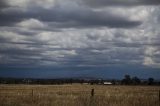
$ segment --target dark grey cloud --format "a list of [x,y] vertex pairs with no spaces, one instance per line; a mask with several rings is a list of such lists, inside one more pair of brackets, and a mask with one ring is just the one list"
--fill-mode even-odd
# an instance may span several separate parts
[[[84,49],[82,50],[78,49],[77,52],[78,55],[74,56],[64,60],[64,61],[68,61],[63,63],[64,64],[69,66],[71,65],[83,67],[89,66],[90,67],[103,66],[114,65],[131,64],[136,64],[140,63],[140,60],[144,57],[140,57],[143,56],[143,52],[142,50],[136,51],[135,51],[136,49],[135,48],[133,53],[133,50],[133,49],[128,50],[128,48],[122,49],[124,48],[117,48],[116,50],[114,49],[100,49],[96,48],[98,49]],[[128,61],[131,60],[133,61]],[[130,53],[131,51],[132,53]],[[94,52],[95,51],[97,52]],[[120,52],[117,52],[118,51]]]
[[1,10],[1,9],[5,8],[9,6],[5,1],[6,0],[1,0],[0,3],[0,12]]
[[[159,60],[159,45],[160,45],[158,37],[159,30],[156,29],[152,26],[156,26],[151,22],[156,21],[148,18],[149,14],[151,16],[149,12],[150,8],[149,6],[131,8],[126,6],[151,5],[155,8],[153,5],[159,5],[159,1],[155,0],[151,1],[147,0],[135,1],[131,0],[127,1],[109,0],[102,1],[104,0],[86,0],[80,5],[77,4],[75,0],[75,6],[71,6],[65,3],[69,1],[58,0],[61,1],[58,5],[56,4],[52,7],[48,8],[44,8],[41,6],[34,6],[35,1],[32,5],[25,5],[11,6],[11,4],[9,8],[7,3],[1,1],[1,8],[4,11],[0,11],[0,60],[6,60],[0,62],[0,66],[6,64],[14,66],[27,66],[33,67],[37,65],[41,66],[58,67],[65,67],[63,66],[72,67],[98,67],[112,65],[138,64],[142,64],[145,59],[145,64],[154,65],[152,64],[159,65],[158,60],[152,61],[152,57],[157,57]],[[107,5],[113,8],[97,8],[95,7],[102,7]],[[39,25],[43,25],[39,29],[34,27]],[[115,6],[125,6],[125,8],[121,7],[116,8]],[[156,13],[152,16],[158,15],[158,11],[156,15]],[[36,22],[39,24],[33,26]],[[121,13],[117,10],[120,9]],[[153,39],[155,37],[156,41]],[[29,0],[31,3],[33,2]]]
[[23,14],[18,13],[17,11],[11,12],[5,12],[1,11],[0,14],[0,26],[12,26],[16,23],[19,22],[28,17],[28,14],[26,18],[26,15],[22,13]]
[[[141,25],[142,22],[140,21],[136,21],[130,20],[124,17],[118,16],[120,15],[115,15],[111,14],[108,12],[97,12],[89,11],[83,10],[85,11],[75,12],[77,11],[70,12],[70,13],[66,15],[67,14],[61,15],[57,14],[57,20],[60,23],[56,24],[58,28],[59,27],[83,27],[81,28],[86,27],[109,27],[122,28],[126,28],[135,27]],[[65,22],[61,22],[61,20],[66,20]],[[53,25],[55,25],[54,23]]]
[[149,5],[160,5],[160,1],[158,0],[81,0],[85,3],[83,4],[86,4],[93,7],[97,7],[112,6],[134,6]]
[[79,27],[83,28],[84,27],[99,27],[124,28],[128,28],[135,27],[141,25],[142,22],[141,21],[131,20],[119,14],[115,15],[108,11],[106,12],[97,12],[87,8],[79,8],[81,7],[71,10],[68,11],[68,10],[64,8],[55,7],[49,10],[37,8],[33,11],[34,7],[32,10],[32,8],[27,11],[20,11],[14,10],[16,11],[11,11],[5,12],[7,11],[1,12],[0,13],[0,26],[12,26],[17,23],[21,21],[26,20],[32,18],[37,19],[43,22],[48,22],[52,27],[56,28],[56,27],[60,28],[63,27],[61,28],[75,27],[73,28]]
[[[36,61],[38,65],[38,63],[41,61],[39,59],[33,58],[37,56],[42,56],[40,55],[41,51],[35,50],[17,49],[19,48],[14,47],[16,48],[8,48],[4,49],[0,48],[0,52],[1,60],[5,60],[3,61],[1,61],[0,64],[5,64],[9,63],[13,65],[18,65],[22,63],[22,64],[24,63],[28,63],[28,67],[30,63],[31,65],[31,62]],[[4,44],[3,46],[5,46]]]

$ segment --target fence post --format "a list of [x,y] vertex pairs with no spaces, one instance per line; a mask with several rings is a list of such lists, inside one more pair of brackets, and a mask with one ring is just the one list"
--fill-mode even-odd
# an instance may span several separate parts
[[32,97],[32,99],[34,94],[33,93],[34,93],[33,90],[32,88]]
[[32,88],[31,90],[32,102],[34,102],[34,96],[33,98],[34,94],[34,90]]
[[160,101],[160,89],[159,91],[159,103]]
[[94,106],[94,89],[91,89],[91,93],[89,106]]
[[94,89],[92,89],[91,91],[91,95],[93,98],[94,94]]

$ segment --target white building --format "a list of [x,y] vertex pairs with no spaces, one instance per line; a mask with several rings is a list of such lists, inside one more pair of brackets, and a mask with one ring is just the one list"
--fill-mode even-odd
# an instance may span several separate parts
[[110,82],[105,82],[102,84],[107,85],[112,85],[112,83]]

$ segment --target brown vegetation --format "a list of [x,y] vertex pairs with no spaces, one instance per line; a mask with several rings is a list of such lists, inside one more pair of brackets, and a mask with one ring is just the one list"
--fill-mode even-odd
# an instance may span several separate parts
[[[114,86],[94,85],[86,85],[75,84],[71,85],[0,85],[0,106],[159,106],[159,93],[160,87],[150,86]],[[95,93],[93,97],[91,95],[91,89],[92,89],[94,88]]]

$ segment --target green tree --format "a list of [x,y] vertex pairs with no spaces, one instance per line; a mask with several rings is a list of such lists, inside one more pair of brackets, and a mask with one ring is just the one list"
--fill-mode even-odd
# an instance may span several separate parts
[[136,76],[132,78],[132,84],[137,85],[141,83],[141,80],[137,77]]
[[132,83],[132,81],[130,75],[125,75],[123,81],[122,79],[122,84],[129,85],[133,84]]
[[154,79],[152,78],[148,78],[148,85],[153,85],[154,83]]

